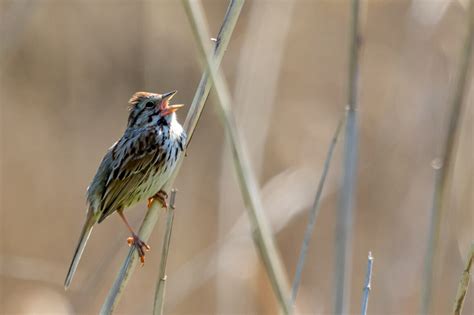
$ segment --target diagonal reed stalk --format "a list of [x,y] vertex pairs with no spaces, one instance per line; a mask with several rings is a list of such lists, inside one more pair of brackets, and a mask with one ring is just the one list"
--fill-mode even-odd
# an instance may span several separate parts
[[373,269],[373,261],[374,259],[371,252],[369,252],[368,257],[368,262],[366,275],[365,282],[363,290],[362,304],[361,309],[361,315],[366,315],[368,306],[369,294],[371,290],[372,271]]
[[460,279],[453,309],[453,315],[461,315],[463,306],[470,282],[472,265],[474,264],[474,243],[472,243],[466,262],[466,265]]
[[170,203],[169,207],[167,211],[167,219],[162,248],[160,265],[159,270],[159,274],[155,294],[153,313],[155,315],[163,315],[165,293],[167,276],[166,273],[166,267],[170,243],[173,224],[174,217],[175,203],[176,194],[177,190],[172,189],[170,197]]
[[460,61],[457,75],[454,87],[455,88],[452,100],[450,121],[446,137],[443,144],[443,148],[441,152],[441,158],[435,170],[435,177],[433,198],[431,210],[431,217],[427,249],[425,257],[423,279],[421,295],[421,309],[420,314],[429,314],[430,308],[432,302],[433,280],[436,268],[436,256],[438,251],[441,226],[441,221],[446,205],[446,199],[449,192],[448,185],[450,171],[452,170],[455,153],[454,147],[459,131],[459,121],[462,110],[462,105],[465,92],[465,88],[471,61],[471,57],[474,43],[474,0],[471,0],[468,7],[467,18],[467,31],[463,49],[461,51]]
[[353,217],[354,198],[356,187],[357,164],[358,148],[358,129],[357,110],[359,75],[359,55],[362,38],[360,32],[360,0],[352,0],[351,25],[351,41],[349,55],[348,98],[347,101],[347,113],[345,135],[343,174],[343,179],[339,204],[337,215],[335,243],[336,252],[335,259],[334,313],[339,315],[347,313],[347,303],[350,297],[350,275],[352,255],[351,244]]
[[[117,305],[125,287],[126,286],[138,263],[138,256],[135,250],[131,248],[121,268],[118,273],[117,277],[107,296],[101,309],[100,314],[111,314]],[[244,2],[236,1],[231,1],[228,8],[217,38],[213,53],[212,64],[217,68],[220,64],[229,42],[242,8]],[[190,108],[188,112],[184,126],[188,136],[188,146],[191,139],[201,114],[213,82],[209,79],[209,72],[205,71],[202,76]],[[158,220],[161,208],[158,202],[154,202],[148,210],[138,233],[142,240],[147,241],[152,231]],[[185,155],[181,155],[177,165],[170,179],[163,189],[168,192],[172,186],[175,179],[179,171]]]
[[310,210],[308,222],[301,247],[294,278],[292,286],[291,305],[292,309],[294,309],[297,295],[301,280],[302,273],[308,249],[311,238],[319,211],[320,201],[326,179],[332,159],[333,153],[341,130],[345,120],[345,115],[344,118],[340,120],[333,136],[327,153],[322,174],[319,181],[315,199],[312,207]]
[[222,75],[212,62],[211,56],[207,44],[209,36],[202,7],[199,1],[189,1],[183,0],[186,10],[198,43],[201,56],[205,61],[207,69],[211,75],[216,91],[218,103],[218,111],[219,117],[226,131],[233,156],[235,168],[238,178],[240,187],[248,212],[254,242],[262,260],[266,271],[271,283],[282,313],[289,314],[290,310],[289,303],[289,288],[284,268],[273,238],[270,227],[265,215],[259,192],[257,181],[253,173],[247,153],[236,125],[235,118],[232,112],[231,100],[227,85]]

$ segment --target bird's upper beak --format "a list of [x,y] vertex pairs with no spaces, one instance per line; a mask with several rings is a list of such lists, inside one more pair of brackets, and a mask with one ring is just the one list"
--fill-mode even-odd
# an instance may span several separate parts
[[161,109],[164,116],[168,115],[176,111],[180,108],[184,106],[185,105],[181,104],[169,105],[169,102],[177,92],[176,90],[169,92],[162,95]]
[[163,100],[168,100],[172,99],[172,98],[177,92],[177,90],[176,90],[166,93],[163,94],[162,97]]

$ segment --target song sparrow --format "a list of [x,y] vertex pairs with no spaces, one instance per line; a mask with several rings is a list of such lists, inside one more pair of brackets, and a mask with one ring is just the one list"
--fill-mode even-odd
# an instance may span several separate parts
[[175,111],[184,105],[169,105],[169,101],[177,92],[173,91],[162,95],[145,92],[136,92],[129,101],[130,109],[127,127],[122,137],[106,153],[87,191],[87,202],[88,206],[87,215],[64,285],[67,290],[74,275],[85,246],[94,225],[101,222],[116,210],[133,236],[127,239],[130,246],[135,245],[143,265],[145,252],[151,248],[138,237],[127,221],[123,213],[124,209],[148,197],[148,208],[155,197],[163,207],[167,206],[166,201],[167,195],[161,189],[170,176],[180,155],[184,150],[186,142],[186,134],[176,118]]

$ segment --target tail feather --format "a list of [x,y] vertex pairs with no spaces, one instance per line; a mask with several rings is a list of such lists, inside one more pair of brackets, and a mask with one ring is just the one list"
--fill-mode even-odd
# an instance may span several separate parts
[[87,242],[92,231],[94,225],[97,221],[97,216],[92,212],[94,211],[89,210],[87,216],[86,220],[83,226],[80,236],[79,241],[75,250],[73,258],[71,263],[65,280],[64,285],[66,291],[70,285],[79,263],[81,257]]

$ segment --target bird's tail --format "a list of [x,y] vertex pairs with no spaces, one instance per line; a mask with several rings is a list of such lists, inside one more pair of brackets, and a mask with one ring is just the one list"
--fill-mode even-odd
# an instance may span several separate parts
[[73,258],[68,271],[67,275],[65,279],[64,286],[65,290],[67,290],[71,283],[73,277],[75,273],[86,244],[92,231],[94,225],[97,221],[98,218],[91,209],[89,209],[86,220],[83,226],[80,236],[79,241],[75,250]]

